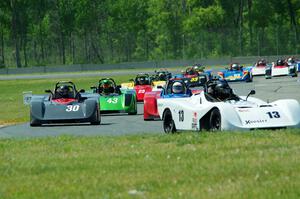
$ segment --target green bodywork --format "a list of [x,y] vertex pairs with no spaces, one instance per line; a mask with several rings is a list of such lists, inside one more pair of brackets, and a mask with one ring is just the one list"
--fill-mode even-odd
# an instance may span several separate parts
[[121,94],[114,93],[109,95],[100,95],[99,101],[100,105],[100,111],[103,112],[123,112],[131,114],[135,114],[137,113],[137,109],[136,96],[134,91],[130,92],[126,91],[121,91]]
[[[114,93],[107,94],[99,93],[99,86],[93,88],[93,93],[98,93],[100,94],[99,101],[100,112],[103,113],[120,112],[127,113],[131,115],[137,114],[137,109],[136,94],[135,90],[127,89],[121,89],[115,85]],[[100,86],[100,82],[104,80],[100,80],[99,83]],[[105,78],[109,80],[111,79],[109,78]],[[112,79],[113,83],[115,82]]]

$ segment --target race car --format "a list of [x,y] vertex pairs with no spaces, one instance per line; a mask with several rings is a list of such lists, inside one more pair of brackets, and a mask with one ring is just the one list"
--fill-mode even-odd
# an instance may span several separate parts
[[[171,78],[167,83],[166,87],[165,88],[159,87],[162,89],[157,91],[146,92],[144,98],[144,120],[150,120],[159,119],[158,109],[157,104],[157,99],[162,98],[182,98],[189,97],[193,94],[200,93],[203,88],[201,87],[189,87],[189,81],[186,80],[188,79],[182,78]],[[200,74],[198,78],[202,80],[200,84],[200,86],[205,84],[207,80],[207,76],[204,74]],[[173,92],[177,89],[172,87],[179,83],[180,83],[184,89],[183,91],[177,92],[179,91]]]
[[267,69],[270,65],[271,64],[267,64],[267,63],[264,59],[260,59],[262,60],[257,61],[252,68],[252,75],[255,76],[261,75],[265,75],[266,67]]
[[[202,65],[198,64],[195,65],[191,67],[186,68],[186,70],[182,72],[182,75],[183,77],[188,79],[190,87],[191,86],[200,86],[201,84],[198,77],[201,73],[202,74],[206,75],[208,80],[210,80],[212,77],[212,71],[210,70],[204,70],[204,67]],[[180,75],[175,75],[177,76],[173,78],[180,77]]]
[[219,78],[223,79],[227,81],[240,81],[251,82],[253,81],[252,70],[251,72],[252,67],[245,67],[245,68],[237,63],[234,63],[230,65],[230,68],[227,68],[218,72],[218,74]]
[[287,75],[293,77],[297,77],[297,65],[296,63],[290,64],[285,61],[282,59],[278,59],[277,61],[267,68],[266,69],[265,77],[266,79],[270,79],[273,77],[279,76],[283,76]]
[[203,91],[198,94],[183,98],[158,98],[157,101],[158,112],[160,117],[163,121],[163,126],[165,133],[173,133],[179,130],[191,130],[198,131],[207,130],[211,131],[228,130],[240,130],[286,128],[300,128],[300,106],[297,100],[290,99],[278,100],[271,103],[268,103],[256,98],[248,96],[255,94],[255,90],[251,90],[247,96],[237,96],[232,90],[226,81],[217,79],[213,79],[206,84]]
[[30,126],[41,126],[42,124],[61,123],[89,122],[94,125],[100,124],[100,118],[99,105],[98,101],[99,95],[97,94],[85,94],[83,89],[79,91],[77,91],[74,83],[67,81],[60,81],[55,84],[55,87],[53,92],[50,90],[45,90],[45,92],[49,94],[43,95],[32,95],[29,99],[27,95],[27,101],[30,106]]
[[131,79],[129,83],[122,83],[121,86],[122,89],[134,89],[136,92],[136,98],[138,102],[142,102],[143,101],[145,92],[148,92],[152,90],[152,88],[151,79],[149,74],[141,73],[137,75],[135,79]]
[[128,113],[129,115],[133,115],[137,114],[136,94],[134,90],[126,89],[120,89],[120,86],[117,86],[115,82],[112,78],[104,78],[99,80],[98,85],[99,86],[92,86],[91,88],[93,92],[93,93],[97,93],[99,94],[100,112],[103,113],[108,113],[117,112]]
[[151,83],[154,91],[155,90],[160,90],[157,87],[163,86],[161,87],[165,86],[166,82],[172,77],[172,75],[167,69],[163,69],[163,68],[157,71],[155,69],[155,74],[150,77],[151,79]]

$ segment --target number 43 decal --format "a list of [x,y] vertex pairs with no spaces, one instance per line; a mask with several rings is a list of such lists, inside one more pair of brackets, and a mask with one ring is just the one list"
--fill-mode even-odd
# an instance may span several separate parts
[[280,118],[281,117],[279,113],[280,112],[274,111],[273,112],[269,112],[265,113],[268,114],[268,115],[271,119],[276,118]]

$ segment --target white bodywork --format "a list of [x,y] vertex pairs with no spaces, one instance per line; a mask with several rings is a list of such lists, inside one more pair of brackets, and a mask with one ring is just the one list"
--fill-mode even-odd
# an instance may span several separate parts
[[261,128],[270,128],[293,127],[300,127],[300,107],[298,101],[292,99],[278,100],[271,103],[267,103],[259,99],[250,96],[246,102],[242,96],[240,101],[231,100],[224,102],[212,102],[207,100],[203,91],[200,94],[185,98],[161,98],[157,99],[158,111],[161,119],[163,119],[164,110],[170,109],[176,128],[180,130],[201,130],[200,120],[214,108],[219,109],[221,117],[221,130],[247,130]]
[[265,75],[266,67],[264,66],[254,66],[252,69],[252,74],[253,76],[260,75]]
[[280,68],[276,68],[275,66],[272,66],[272,72],[271,74],[273,77],[276,76],[288,75],[289,73],[289,68],[288,66]]

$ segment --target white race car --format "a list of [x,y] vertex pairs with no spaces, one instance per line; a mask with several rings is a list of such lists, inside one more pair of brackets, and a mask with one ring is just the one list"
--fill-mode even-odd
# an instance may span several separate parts
[[[226,81],[214,80],[210,80],[206,85],[203,91],[198,94],[194,94],[189,97],[175,98],[161,98],[157,99],[157,103],[159,115],[163,122],[163,128],[166,133],[173,133],[177,130],[193,130],[198,131],[205,130],[209,130],[213,131],[218,130],[240,130],[263,129],[286,128],[286,127],[295,128],[300,128],[300,106],[297,100],[290,99],[278,100],[271,103],[268,103],[256,98],[248,96],[255,94],[254,89],[246,96],[240,97],[234,94]],[[166,88],[172,88],[168,84]]]
[[269,79],[276,76],[281,76],[288,75],[292,77],[297,77],[297,64],[288,64],[286,63],[282,60],[278,60],[277,62],[272,64],[272,66],[270,66],[266,67],[265,76],[266,79]]

